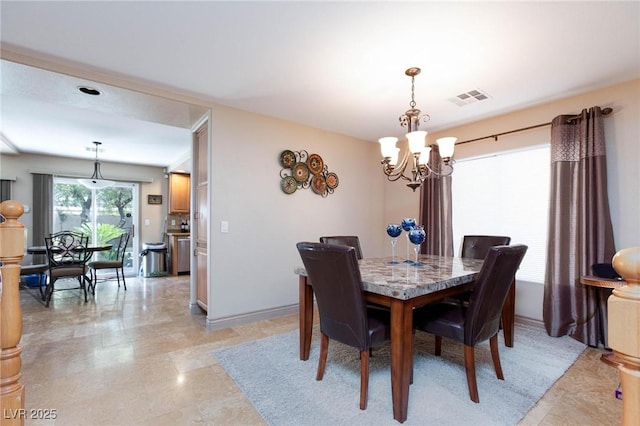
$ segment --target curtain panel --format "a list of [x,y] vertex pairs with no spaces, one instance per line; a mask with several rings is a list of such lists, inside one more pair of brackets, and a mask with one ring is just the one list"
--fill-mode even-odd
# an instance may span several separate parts
[[0,202],[6,201],[11,199],[12,182],[13,181],[9,180],[0,179]]
[[[33,214],[32,239],[33,245],[44,245],[44,238],[50,236],[53,226],[53,176],[45,174],[36,174],[32,174],[33,184]],[[34,255],[33,263],[46,263],[46,257],[43,255]]]
[[555,337],[568,335],[590,346],[607,346],[607,300],[612,290],[586,286],[580,283],[580,276],[591,274],[591,264],[611,261],[615,252],[608,200],[605,143],[603,116],[599,107],[582,110],[580,117],[562,115],[553,119],[551,127],[551,183],[548,240],[543,309],[543,318],[548,334]]
[[[426,235],[426,239],[421,248],[421,253],[453,257],[452,205],[452,176],[436,176],[432,175],[423,182],[421,193],[420,208],[420,223],[425,226]],[[430,164],[441,164],[441,159],[437,145],[433,145],[430,154]]]

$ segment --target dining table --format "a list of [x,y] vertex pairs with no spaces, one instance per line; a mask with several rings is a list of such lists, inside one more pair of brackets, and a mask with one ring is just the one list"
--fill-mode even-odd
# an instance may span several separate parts
[[[100,244],[98,245],[90,245],[82,248],[83,251],[96,252],[103,251],[107,251],[112,249],[112,244]],[[43,246],[31,246],[27,247],[27,254],[43,255],[47,253],[46,246],[42,245]]]
[[[399,422],[406,422],[413,363],[413,309],[452,296],[459,295],[472,289],[475,279],[483,264],[483,260],[469,258],[447,257],[432,255],[420,255],[418,261],[393,263],[391,257],[359,259],[359,265],[365,301],[385,306],[390,309],[391,323],[390,342],[393,418]],[[304,267],[297,267],[293,270],[299,277],[300,360],[309,360],[313,323],[313,287]],[[514,324],[514,303],[505,303],[502,314],[504,323]]]

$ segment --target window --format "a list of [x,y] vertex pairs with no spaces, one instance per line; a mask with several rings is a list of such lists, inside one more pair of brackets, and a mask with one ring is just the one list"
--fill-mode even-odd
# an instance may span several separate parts
[[549,201],[550,149],[549,144],[525,150],[513,151],[492,156],[463,160],[456,162],[452,185],[454,253],[458,257],[463,235],[505,235],[511,237],[511,244],[525,243],[529,248],[518,272],[518,279],[539,283],[543,283],[545,274]]
[[[137,217],[138,184],[132,183],[119,182],[111,187],[99,189],[89,189],[78,183],[76,179],[55,177],[54,182],[53,233],[65,230],[77,231],[89,235],[89,243],[94,244],[102,244],[107,243],[120,235],[124,230],[131,232],[134,225],[133,218]],[[135,271],[137,255],[133,249],[138,246],[131,238],[125,256],[125,273]],[[96,255],[109,255],[105,251]]]

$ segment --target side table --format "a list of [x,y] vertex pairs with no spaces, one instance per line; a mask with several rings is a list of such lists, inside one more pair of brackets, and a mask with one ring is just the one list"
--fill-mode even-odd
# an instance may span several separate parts
[[[580,280],[581,284],[589,286],[596,287],[614,289],[623,287],[627,283],[623,280],[619,279],[611,279],[598,277],[590,275],[581,276]],[[619,358],[612,352],[612,353],[603,354],[600,360],[609,365],[616,367],[622,364]]]

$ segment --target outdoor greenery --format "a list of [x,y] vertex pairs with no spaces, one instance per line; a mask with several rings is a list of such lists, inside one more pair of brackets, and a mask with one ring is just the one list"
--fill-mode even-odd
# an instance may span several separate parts
[[[133,207],[132,203],[133,191],[131,186],[115,186],[101,189],[91,190],[71,179],[60,178],[55,181],[54,201],[55,205],[54,231],[70,229],[88,236],[90,244],[101,245],[110,244],[114,246],[114,250],[101,252],[96,255],[99,260],[114,260],[116,256],[117,243],[116,239],[127,231],[127,227],[131,225],[126,222],[131,215]],[[91,211],[95,204],[96,212]]]
[[[91,221],[90,213],[92,204],[92,191],[80,184],[62,183],[60,182],[56,184],[55,197],[55,205],[64,209],[58,209],[61,222],[65,222],[68,210],[75,208],[80,208],[80,221],[82,225]],[[105,214],[112,215],[119,217],[119,221],[116,227],[123,227],[126,223],[126,213],[130,210],[130,206],[132,199],[132,193],[131,188],[114,186],[97,191],[98,203]]]
[[83,234],[89,236],[89,243],[97,245],[103,245],[111,242],[127,231],[123,229],[110,224],[106,224],[102,223],[98,224],[96,229],[97,233],[97,241],[94,243],[92,240],[93,230],[93,226],[89,221],[81,226],[75,229],[75,231]]

